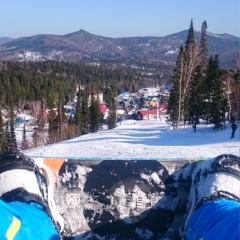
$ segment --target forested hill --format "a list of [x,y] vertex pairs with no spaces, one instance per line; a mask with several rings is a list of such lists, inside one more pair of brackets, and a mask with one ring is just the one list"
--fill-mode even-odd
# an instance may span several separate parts
[[[186,30],[163,37],[153,37],[155,36],[141,37],[109,38],[92,34],[83,30],[64,35],[37,35],[28,37],[24,37],[16,39],[10,39],[0,42],[0,59],[7,60],[21,61],[26,60],[36,61],[43,60],[55,60],[80,62],[87,61],[109,61],[129,63],[136,63],[145,65],[148,64],[152,65],[161,64],[170,66],[174,66],[180,45],[184,45],[188,31]],[[240,38],[227,34],[213,34],[208,32],[207,36],[208,50],[208,55],[219,55],[220,66],[226,68],[235,68],[235,57],[240,48]],[[195,40],[200,41],[200,32],[195,31]]]
[[32,62],[8,62],[0,61],[0,106],[10,106],[12,102],[19,107],[27,101],[38,101],[45,100],[48,106],[52,105],[56,99],[60,97],[63,101],[67,101],[75,95],[77,86],[87,86],[92,85],[93,91],[102,91],[106,88],[110,87],[115,89],[115,96],[124,90],[126,91],[135,92],[139,89],[148,86],[152,86],[164,84],[166,79],[171,80],[164,75],[162,75],[156,70],[152,72],[150,77],[148,73],[146,73],[147,69],[139,69],[127,67],[114,67],[111,65],[92,66],[84,63],[74,63],[54,61]]

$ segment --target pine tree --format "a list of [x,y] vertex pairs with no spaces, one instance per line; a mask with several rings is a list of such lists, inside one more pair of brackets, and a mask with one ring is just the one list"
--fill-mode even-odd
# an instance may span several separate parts
[[204,98],[203,87],[205,80],[204,76],[202,72],[201,66],[198,66],[192,80],[191,85],[191,96],[189,100],[189,123],[192,124],[193,124],[194,130],[195,131],[196,131],[196,127],[199,122],[200,116],[202,116],[204,109],[203,110],[204,102]]
[[142,92],[140,100],[140,106],[139,107],[140,109],[144,108],[144,93]]
[[0,132],[3,132],[3,119],[2,115],[1,106],[0,107]]
[[232,112],[235,113],[237,121],[239,122],[240,120],[240,65],[239,68],[235,74],[234,75],[234,82],[232,88],[231,100],[232,104]]
[[4,130],[4,125],[2,116],[1,107],[0,108],[0,154],[6,152],[8,150],[8,146],[6,132]]
[[201,31],[201,38],[200,43],[201,53],[201,57],[202,59],[201,64],[202,70],[204,75],[206,75],[208,60],[208,55],[207,38],[207,23],[205,20],[202,24]]
[[213,80],[215,77],[214,70],[213,72],[214,65],[214,61],[212,56],[210,56],[208,64],[207,74],[205,83],[204,88],[204,97],[205,101],[204,108],[204,112],[203,119],[205,119],[207,124],[211,122],[211,112],[212,106],[211,106],[213,91],[214,93]]
[[[4,130],[3,128],[4,124],[2,115],[1,106],[0,107],[0,142],[1,144],[1,140],[3,136]],[[0,143],[0,147],[1,149],[1,145]]]
[[190,45],[195,43],[195,37],[194,32],[193,21],[191,18],[190,26],[188,32],[188,34],[186,42],[185,41],[186,47],[184,48],[188,48]]
[[2,133],[0,141],[1,143],[0,148],[0,152],[1,154],[5,153],[9,151],[9,130],[8,123],[6,123],[5,128]]
[[206,98],[206,104],[207,102],[206,111],[207,109],[206,114],[207,122],[212,123],[214,124],[216,128],[218,128],[224,120],[227,104],[226,98],[224,94],[223,87],[223,74],[221,70],[219,68],[219,64],[218,55],[215,55],[214,59],[210,57],[206,82],[207,87]]
[[170,95],[168,103],[168,113],[170,117],[169,121],[173,123],[174,128],[177,128],[179,124],[182,119],[182,111],[183,85],[183,75],[184,55],[184,50],[182,46],[181,45],[179,52],[176,62],[176,67],[173,72],[173,80],[172,78],[173,83],[173,87],[170,92]]
[[115,91],[111,89],[108,92],[108,99],[109,103],[108,101],[109,109],[109,116],[107,124],[109,129],[112,129],[116,127],[116,123],[117,121],[116,117],[117,109],[115,100],[113,92]]
[[10,131],[8,135],[9,141],[8,139],[9,143],[9,152],[14,153],[18,153],[18,148],[16,139],[15,130],[15,118],[13,108],[13,103],[11,100],[10,116]]
[[91,132],[97,132],[99,129],[100,123],[102,119],[102,115],[100,111],[99,104],[99,100],[97,99],[95,99],[94,95],[92,92],[91,99],[90,112],[90,128]]
[[27,139],[26,132],[26,127],[24,123],[22,137],[21,149],[24,150],[29,148],[29,143]]

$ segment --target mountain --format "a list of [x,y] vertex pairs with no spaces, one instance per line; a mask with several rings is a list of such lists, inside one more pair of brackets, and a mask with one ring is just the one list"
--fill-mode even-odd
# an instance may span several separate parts
[[8,42],[12,40],[13,40],[13,38],[5,37],[0,37],[0,44]]
[[[68,61],[103,61],[136,62],[152,64],[160,63],[168,65],[174,65],[180,45],[184,45],[188,34],[188,30],[183,31],[162,37],[146,36],[148,37],[135,37],[113,38],[105,37],[92,34],[83,30],[64,35],[57,35],[43,34],[27,37],[23,37],[6,41],[0,42],[0,59],[4,60],[17,61],[31,60],[32,61],[57,60]],[[234,59],[240,48],[240,38],[227,34],[218,34],[208,33],[207,38],[208,47],[209,51],[209,55],[219,55],[220,65],[226,67],[234,67]],[[200,32],[195,31],[195,39],[199,41],[201,36]]]

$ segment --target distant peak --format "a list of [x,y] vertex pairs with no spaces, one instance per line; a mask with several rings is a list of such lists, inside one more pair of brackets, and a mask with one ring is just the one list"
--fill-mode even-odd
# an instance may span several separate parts
[[80,31],[73,32],[65,35],[66,36],[70,36],[77,35],[80,36],[78,35],[82,36],[86,35],[90,35],[90,33],[82,29],[78,30]]
[[80,29],[79,32],[85,33],[89,33],[88,32],[82,29]]
[[90,34],[90,33],[82,29],[81,28],[78,32],[78,33],[85,34]]

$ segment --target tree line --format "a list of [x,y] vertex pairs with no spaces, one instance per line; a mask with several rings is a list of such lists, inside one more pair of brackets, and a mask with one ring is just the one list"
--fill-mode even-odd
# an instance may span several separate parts
[[144,75],[144,70],[128,67],[116,67],[109,65],[92,66],[89,64],[52,61],[36,62],[6,62],[0,61],[0,103],[9,106],[12,100],[16,106],[21,107],[21,105],[27,101],[41,101],[42,99],[46,100],[47,104],[51,105],[59,93],[61,93],[60,97],[65,99],[67,101],[73,97],[77,85],[85,86],[93,83],[102,89],[114,85],[120,93],[123,90],[131,92],[135,92],[139,89],[148,86],[160,85],[170,79],[162,79],[159,77],[161,70],[155,71],[153,75],[149,76]]
[[207,23],[205,20],[202,24],[201,31],[201,39],[199,43],[195,42],[193,21],[191,20],[187,38],[184,46],[181,45],[179,51],[172,79],[173,87],[170,93],[168,108],[169,120],[172,124],[174,129],[178,128],[182,124],[192,124],[196,132],[196,126],[202,118],[207,124],[209,123],[214,124],[214,128],[225,127],[225,121],[231,119],[231,117],[240,119],[240,59],[240,55],[236,57],[237,69],[220,69],[219,64],[219,56],[217,55],[208,57],[207,38]]

